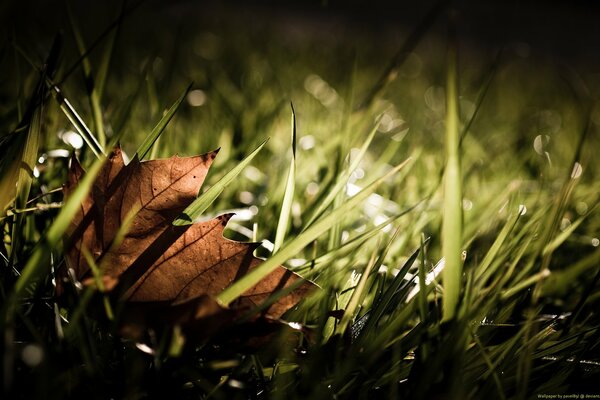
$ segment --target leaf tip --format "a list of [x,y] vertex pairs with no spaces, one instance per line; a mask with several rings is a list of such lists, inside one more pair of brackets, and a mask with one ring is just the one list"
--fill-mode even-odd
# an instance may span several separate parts
[[215,159],[218,153],[220,152],[221,148],[221,147],[218,148],[206,154],[205,153],[205,157],[211,161]]
[[223,226],[226,226],[229,221],[235,214],[236,213],[224,213],[226,214],[219,215],[217,218]]

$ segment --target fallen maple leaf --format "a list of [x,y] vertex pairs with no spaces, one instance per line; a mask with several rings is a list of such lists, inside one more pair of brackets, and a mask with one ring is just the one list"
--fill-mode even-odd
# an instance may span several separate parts
[[[84,254],[88,252],[102,269],[102,278],[108,292],[124,301],[127,310],[123,328],[137,330],[157,324],[166,323],[200,327],[205,333],[231,321],[239,312],[260,304],[276,291],[292,284],[302,278],[281,266],[245,293],[227,309],[217,304],[213,297],[262,261],[252,255],[258,244],[237,242],[222,237],[223,229],[233,214],[226,214],[207,221],[184,226],[175,226],[171,223],[196,197],[217,151],[199,156],[140,162],[137,157],[125,166],[120,147],[116,148],[110,155],[95,181],[90,193],[81,205],[81,210],[73,220],[67,232],[66,247],[67,266],[76,280],[89,284],[93,282],[91,269]],[[263,317],[277,319],[306,295],[315,285],[305,280],[294,290],[279,299],[261,313]],[[78,161],[73,157],[65,187],[65,197],[69,196],[85,173]],[[63,295],[68,274],[63,267],[57,280],[57,295]],[[131,221],[122,240],[116,238],[125,220]]]

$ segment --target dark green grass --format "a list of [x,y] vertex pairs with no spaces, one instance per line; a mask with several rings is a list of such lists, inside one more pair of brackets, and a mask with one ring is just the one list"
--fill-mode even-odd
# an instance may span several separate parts
[[[64,39],[55,69],[49,55],[52,42],[42,28],[25,35],[17,28],[1,43],[0,70],[16,79],[0,81],[0,104],[2,193],[14,193],[1,220],[3,239],[1,262],[3,389],[7,396],[22,398],[412,398],[536,398],[538,394],[596,393],[600,370],[598,302],[600,269],[598,198],[598,112],[593,93],[597,78],[524,54],[509,43],[500,53],[460,47],[457,64],[445,55],[449,42],[432,27],[415,24],[414,33],[349,35],[346,42],[324,39],[321,27],[300,37],[276,24],[239,29],[242,18],[233,13],[216,24],[205,18],[201,27],[185,22],[177,29],[151,30],[142,23],[154,11],[117,6],[88,26],[86,13],[73,3],[73,19],[64,18]],[[211,187],[188,212],[191,220],[199,209],[211,215],[234,208],[241,217],[229,223],[228,238],[277,242],[277,251],[271,256],[268,243],[257,252],[267,259],[265,270],[281,262],[322,287],[285,317],[302,325],[302,329],[287,328],[256,348],[245,343],[248,334],[239,327],[196,347],[176,329],[149,333],[140,343],[119,338],[114,327],[91,317],[97,294],[85,289],[64,304],[56,304],[52,280],[57,268],[65,268],[60,241],[76,202],[62,204],[61,186],[66,177],[67,156],[75,151],[90,171],[99,166],[97,155],[118,141],[130,157],[137,152],[145,159],[202,153],[222,147],[205,185]],[[261,270],[222,293],[219,300],[228,303],[262,274]],[[451,260],[454,273],[436,273],[436,279],[420,280],[444,263],[443,256]],[[87,141],[79,150],[72,147],[77,133]],[[174,28],[171,18],[151,20]],[[28,175],[20,161],[37,168]],[[411,50],[408,57],[397,56],[403,47]],[[251,153],[251,165],[237,167]]]

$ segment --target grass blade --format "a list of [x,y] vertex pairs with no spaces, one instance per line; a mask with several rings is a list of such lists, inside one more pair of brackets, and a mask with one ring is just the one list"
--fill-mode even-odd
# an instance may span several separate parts
[[104,128],[102,108],[100,102],[100,97],[95,83],[92,69],[83,37],[72,11],[69,0],[65,0],[65,5],[70,26],[79,52],[82,59],[82,66],[86,84],[86,88],[92,113],[93,125],[100,145],[104,147],[106,143],[106,137]]
[[318,208],[313,213],[311,217],[306,224],[306,227],[311,226],[323,213],[331,204],[336,198],[339,193],[343,190],[346,185],[348,180],[354,171],[357,169],[366,153],[376,133],[379,126],[379,120],[373,128],[365,141],[361,147],[359,152],[349,166],[338,178],[336,183],[324,200],[320,203]]
[[375,265],[376,255],[378,248],[376,248],[373,252],[365,270],[361,276],[357,285],[353,292],[348,305],[347,305],[340,323],[337,327],[336,332],[338,334],[343,335],[346,329],[353,318],[356,310],[362,297],[368,279],[372,270]]
[[61,110],[72,124],[76,130],[84,140],[97,158],[101,158],[105,155],[103,148],[82,119],[68,100],[63,94],[59,87],[55,85],[50,80],[49,84],[53,89],[53,95]]
[[93,164],[63,207],[57,217],[41,240],[37,245],[28,260],[18,280],[15,285],[9,301],[7,301],[7,306],[12,307],[18,299],[22,296],[24,291],[40,274],[44,272],[44,268],[48,263],[52,250],[62,239],[73,217],[80,209],[82,201],[88,193],[93,183],[103,164],[104,159],[98,159]]
[[460,141],[459,134],[458,87],[457,58],[457,46],[455,40],[455,36],[452,31],[448,51],[448,58],[446,92],[446,164],[444,180],[443,220],[442,225],[442,252],[446,262],[443,274],[444,289],[443,304],[443,320],[447,321],[454,317],[459,298],[461,284],[462,266],[461,254],[462,250],[462,182],[459,149]]
[[173,225],[178,226],[188,225],[201,216],[220,194],[229,183],[233,181],[252,160],[265,145],[267,143],[268,139],[267,139],[256,149],[235,167],[227,173],[217,182],[197,198],[193,203],[189,205],[177,219],[173,223]]
[[145,139],[139,147],[136,152],[140,160],[143,160],[147,155],[156,141],[162,133],[178,109],[193,85],[193,83],[191,83],[182,94],[163,116],[159,122]]
[[285,238],[285,235],[289,225],[293,199],[295,190],[296,153],[296,119],[293,104],[291,104],[292,116],[291,118],[292,132],[291,142],[292,146],[292,156],[288,173],[281,210],[277,226],[274,244],[273,253],[277,252],[281,246]]
[[407,164],[410,159],[409,158],[357,194],[342,205],[328,214],[289,242],[277,253],[227,288],[217,296],[217,300],[223,304],[227,305],[253,286],[281,264],[291,257],[297,254],[307,245],[331,228],[339,219],[365,200],[372,193],[387,179],[391,177]]

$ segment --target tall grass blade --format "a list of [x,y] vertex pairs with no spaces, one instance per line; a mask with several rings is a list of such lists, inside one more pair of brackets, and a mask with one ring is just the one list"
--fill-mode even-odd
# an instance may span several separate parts
[[324,199],[320,203],[317,209],[312,214],[305,226],[308,227],[312,225],[318,217],[319,218],[332,203],[344,188],[346,187],[348,180],[352,174],[358,167],[363,159],[379,127],[379,119],[365,140],[355,158],[351,162],[348,168],[339,175],[335,184]]
[[82,58],[82,66],[86,84],[86,89],[88,93],[88,97],[92,113],[93,127],[99,142],[100,146],[104,148],[106,141],[106,136],[104,126],[102,108],[100,102],[100,96],[96,86],[92,69],[91,63],[89,59],[84,40],[79,27],[72,11],[69,0],[65,0],[65,5],[70,26],[79,51]]
[[110,31],[106,46],[105,46],[103,55],[101,59],[95,79],[95,87],[99,100],[101,101],[104,95],[105,85],[113,55],[123,18],[125,14],[127,1],[123,0],[122,3],[120,12],[115,29]]
[[63,94],[59,87],[50,82],[48,83],[52,88],[54,97],[58,104],[61,110],[74,127],[97,158],[101,158],[105,155],[104,150],[96,138],[80,116],[76,111],[70,102]]
[[295,189],[296,156],[296,118],[293,104],[291,103],[291,109],[292,113],[291,120],[291,134],[292,156],[289,167],[281,210],[277,226],[274,244],[273,253],[276,253],[284,242],[285,237],[289,224]]
[[181,95],[169,109],[168,109],[159,122],[145,139],[139,147],[136,152],[140,160],[143,160],[147,155],[156,141],[160,136],[179,108],[188,93],[191,89],[193,83],[190,83],[189,85]]
[[[102,147],[98,142],[98,141],[79,114],[76,111],[68,99],[64,96],[62,91],[59,86],[61,84],[56,82],[46,75],[46,84],[50,89],[55,100],[64,114],[88,146],[95,156],[99,158],[105,155]],[[19,53],[33,68],[38,69],[35,64],[19,46],[13,43],[13,45]]]
[[458,75],[457,68],[458,60],[455,34],[451,31],[447,60],[446,105],[446,130],[445,141],[446,165],[444,177],[444,189],[442,235],[442,253],[446,263],[443,273],[444,294],[443,299],[443,320],[447,321],[454,318],[461,288],[462,262],[461,258],[462,248],[462,181],[459,148],[460,141],[459,134],[458,85]]
[[354,290],[347,305],[340,323],[337,327],[336,332],[338,334],[343,335],[353,318],[360,301],[362,298],[367,282],[375,264],[376,256],[378,250],[378,246],[373,252],[369,261],[359,280],[358,284]]
[[35,166],[37,162],[39,144],[42,134],[43,108],[47,91],[45,81],[53,76],[58,65],[58,59],[62,46],[61,36],[56,36],[44,65],[40,71],[40,77],[23,116],[14,132],[0,138],[0,214],[4,214],[6,208],[14,198],[16,209],[25,208],[29,195]]
[[121,24],[123,20],[133,12],[139,6],[147,0],[138,0],[122,11],[119,17],[109,24],[104,30],[87,48],[86,52],[79,57],[66,71],[56,83],[58,85],[62,85],[88,56],[104,39],[108,35]]

